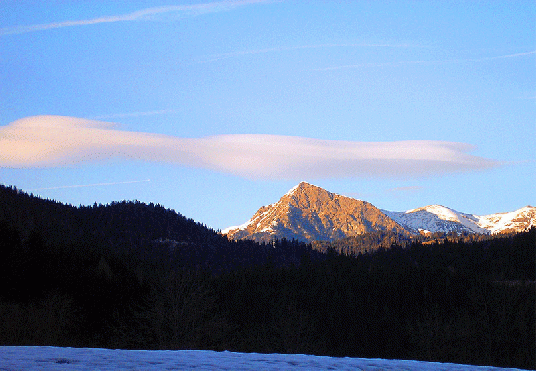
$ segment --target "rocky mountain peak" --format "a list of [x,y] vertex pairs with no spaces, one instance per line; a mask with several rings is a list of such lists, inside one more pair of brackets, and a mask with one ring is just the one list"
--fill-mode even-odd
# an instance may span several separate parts
[[295,187],[289,191],[286,195],[281,198],[279,202],[285,202],[292,206],[304,209],[310,209],[319,210],[327,203],[333,200],[336,195],[320,187],[305,182],[301,182]]
[[400,233],[407,233],[402,227],[374,206],[369,203],[329,192],[322,188],[305,182],[301,182],[290,190],[276,203],[261,207],[250,220],[241,226],[229,228],[223,231],[229,238],[238,239],[246,238],[261,241],[268,241],[274,238],[298,239],[303,241],[324,240],[333,240],[374,231],[392,231]]
[[303,241],[326,240],[334,240],[370,232],[380,231],[391,232],[407,235],[423,232],[443,232],[492,234],[522,231],[536,225],[536,208],[527,206],[515,211],[481,216],[462,213],[441,205],[431,205],[402,212],[395,212],[379,209],[367,202],[333,193],[304,181],[292,188],[275,203],[260,208],[251,219],[242,225],[225,229],[222,233],[233,239],[249,239],[268,242],[275,238],[299,239]]

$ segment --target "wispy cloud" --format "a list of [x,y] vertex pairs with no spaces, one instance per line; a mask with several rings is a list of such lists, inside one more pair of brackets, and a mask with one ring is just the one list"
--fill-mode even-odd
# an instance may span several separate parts
[[334,66],[322,68],[314,69],[314,71],[325,71],[347,69],[370,67],[395,66],[398,65],[425,64],[433,64],[456,63],[484,62],[486,61],[503,59],[524,57],[536,54],[536,50],[532,51],[512,54],[488,57],[477,58],[457,59],[431,60],[396,61],[389,62],[369,63],[361,63],[355,64]]
[[118,15],[106,16],[84,20],[72,20],[42,24],[9,27],[0,29],[0,35],[19,34],[60,28],[91,25],[106,23],[149,20],[156,20],[160,16],[166,14],[173,14],[178,17],[194,16],[211,13],[226,11],[242,6],[250,4],[268,2],[271,0],[242,0],[238,1],[224,1],[190,5],[179,5],[156,7],[142,9],[134,12]]
[[146,180],[124,181],[120,182],[102,183],[87,184],[81,185],[70,185],[58,186],[41,188],[29,189],[27,191],[53,190],[61,189],[76,188],[91,187],[108,186],[126,184],[128,184],[150,182],[150,179],[144,179]]
[[506,55],[492,57],[484,58],[478,60],[476,61],[485,60],[497,59],[512,58],[519,57],[536,54],[536,50],[534,51],[524,52]]
[[394,48],[398,48],[419,47],[419,46],[408,44],[373,43],[345,43],[343,44],[328,44],[306,45],[299,46],[277,47],[260,49],[256,49],[233,52],[209,55],[203,59],[199,59],[199,63],[202,63],[218,61],[224,59],[249,55],[253,55],[271,53],[289,51],[309,49],[331,48],[356,47],[371,47]]
[[442,174],[461,171],[474,171],[500,166],[499,161],[471,155],[472,145],[462,143],[434,141],[360,142],[315,139],[289,136],[244,134],[240,135],[223,135],[192,139],[158,134],[122,131],[113,123],[61,116],[34,116],[21,119],[0,128],[0,167],[18,168],[55,167],[95,161],[104,161],[111,158],[172,163],[181,166],[203,168],[249,178],[283,179],[365,177],[416,177]]

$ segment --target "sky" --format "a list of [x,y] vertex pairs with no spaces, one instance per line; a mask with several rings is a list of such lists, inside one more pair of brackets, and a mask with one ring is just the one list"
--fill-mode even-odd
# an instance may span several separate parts
[[536,203],[536,11],[535,1],[282,1],[260,0],[232,1],[170,1],[1,0],[0,9],[0,182],[33,194],[77,206],[126,200],[158,203],[217,230],[246,222],[260,206],[273,203],[302,180],[339,194],[367,201],[384,210],[403,211],[437,203],[461,212],[482,215],[515,210]]

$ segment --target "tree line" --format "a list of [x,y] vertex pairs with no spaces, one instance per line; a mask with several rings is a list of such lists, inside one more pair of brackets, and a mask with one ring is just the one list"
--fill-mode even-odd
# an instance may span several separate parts
[[429,241],[412,240],[400,241],[393,236],[368,235],[359,237],[370,242],[366,251],[341,250],[344,243],[308,245],[295,241],[283,240],[261,245],[250,241],[230,241],[207,227],[159,205],[123,201],[110,204],[76,207],[34,197],[8,187],[0,187],[0,343],[4,345],[45,345],[139,349],[206,349],[251,352],[304,353],[319,355],[411,359],[533,369],[535,364],[536,332],[534,305],[536,301],[536,228],[523,233],[494,237],[438,236]]

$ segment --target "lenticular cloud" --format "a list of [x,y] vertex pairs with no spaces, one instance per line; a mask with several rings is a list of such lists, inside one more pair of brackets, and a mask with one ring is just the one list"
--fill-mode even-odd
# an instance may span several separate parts
[[481,170],[500,165],[498,161],[468,154],[474,147],[464,143],[436,141],[360,142],[313,139],[301,137],[245,134],[241,135],[224,135],[192,139],[151,133],[133,132],[121,130],[113,123],[62,116],[35,116],[21,119],[0,128],[0,167],[15,168],[55,167],[87,162],[102,161],[113,158],[171,163],[181,166],[203,168],[250,178],[287,179],[349,177],[407,177],[435,175],[453,172]]

